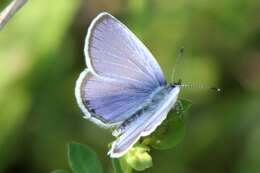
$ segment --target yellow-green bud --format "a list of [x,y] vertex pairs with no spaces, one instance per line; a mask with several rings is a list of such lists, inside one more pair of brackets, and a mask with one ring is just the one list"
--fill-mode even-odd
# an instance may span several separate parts
[[149,148],[142,146],[138,145],[136,146],[131,148],[128,152],[125,157],[125,160],[129,166],[138,171],[141,171],[146,169],[152,167],[153,163],[152,162],[152,157],[148,154]]

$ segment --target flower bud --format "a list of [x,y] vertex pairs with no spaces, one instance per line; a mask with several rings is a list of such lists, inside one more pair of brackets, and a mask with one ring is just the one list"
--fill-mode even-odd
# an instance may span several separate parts
[[146,169],[152,167],[153,163],[152,162],[152,157],[148,154],[149,148],[144,146],[138,145],[136,146],[131,148],[126,155],[125,158],[126,161],[129,166],[138,171],[141,171]]

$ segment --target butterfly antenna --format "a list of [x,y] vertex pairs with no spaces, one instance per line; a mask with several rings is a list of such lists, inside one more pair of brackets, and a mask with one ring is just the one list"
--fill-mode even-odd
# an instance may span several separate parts
[[182,56],[184,52],[184,47],[181,47],[179,50],[176,58],[175,61],[172,71],[171,76],[171,82],[174,82],[175,80],[175,76],[176,68],[179,63],[180,59]]
[[213,90],[217,92],[220,92],[222,90],[219,88],[206,86],[201,84],[180,84],[179,86],[182,88],[194,88],[205,89],[209,89]]

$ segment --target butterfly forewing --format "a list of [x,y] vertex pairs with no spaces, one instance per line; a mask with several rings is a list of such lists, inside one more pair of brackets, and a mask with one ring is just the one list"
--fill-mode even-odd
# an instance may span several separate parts
[[91,25],[86,40],[85,54],[86,56],[87,65],[91,67],[95,73],[101,76],[112,78],[120,80],[136,85],[140,84],[153,89],[161,85],[165,84],[164,76],[158,64],[152,55],[149,51],[137,38],[127,27],[108,13],[101,13],[94,21]]

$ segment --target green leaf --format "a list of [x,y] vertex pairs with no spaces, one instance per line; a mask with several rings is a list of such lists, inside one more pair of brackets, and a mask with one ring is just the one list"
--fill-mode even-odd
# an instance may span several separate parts
[[120,164],[120,161],[118,159],[114,158],[112,158],[112,164],[114,171],[114,173],[124,173]]
[[180,143],[183,138],[185,134],[185,126],[184,122],[183,117],[184,112],[188,110],[191,106],[191,102],[187,100],[183,99],[179,100],[179,108],[176,108],[171,111],[167,117],[167,119],[159,126],[157,130],[148,137],[144,139],[143,144],[148,144],[153,147],[153,148],[162,150],[171,148],[176,147],[176,145]]
[[85,145],[77,143],[70,143],[69,146],[68,156],[69,160],[69,164],[71,168],[74,173],[102,173],[102,168],[97,156],[95,152],[91,149]]
[[58,169],[51,172],[52,173],[71,173],[69,171],[60,169]]
[[150,140],[150,144],[153,148],[158,149],[169,149],[175,147],[176,147],[176,145],[180,143],[180,142],[183,138],[185,133],[185,128],[183,120],[179,118],[175,117],[167,121],[167,124],[164,124],[158,128],[158,129],[155,133],[151,135]]

